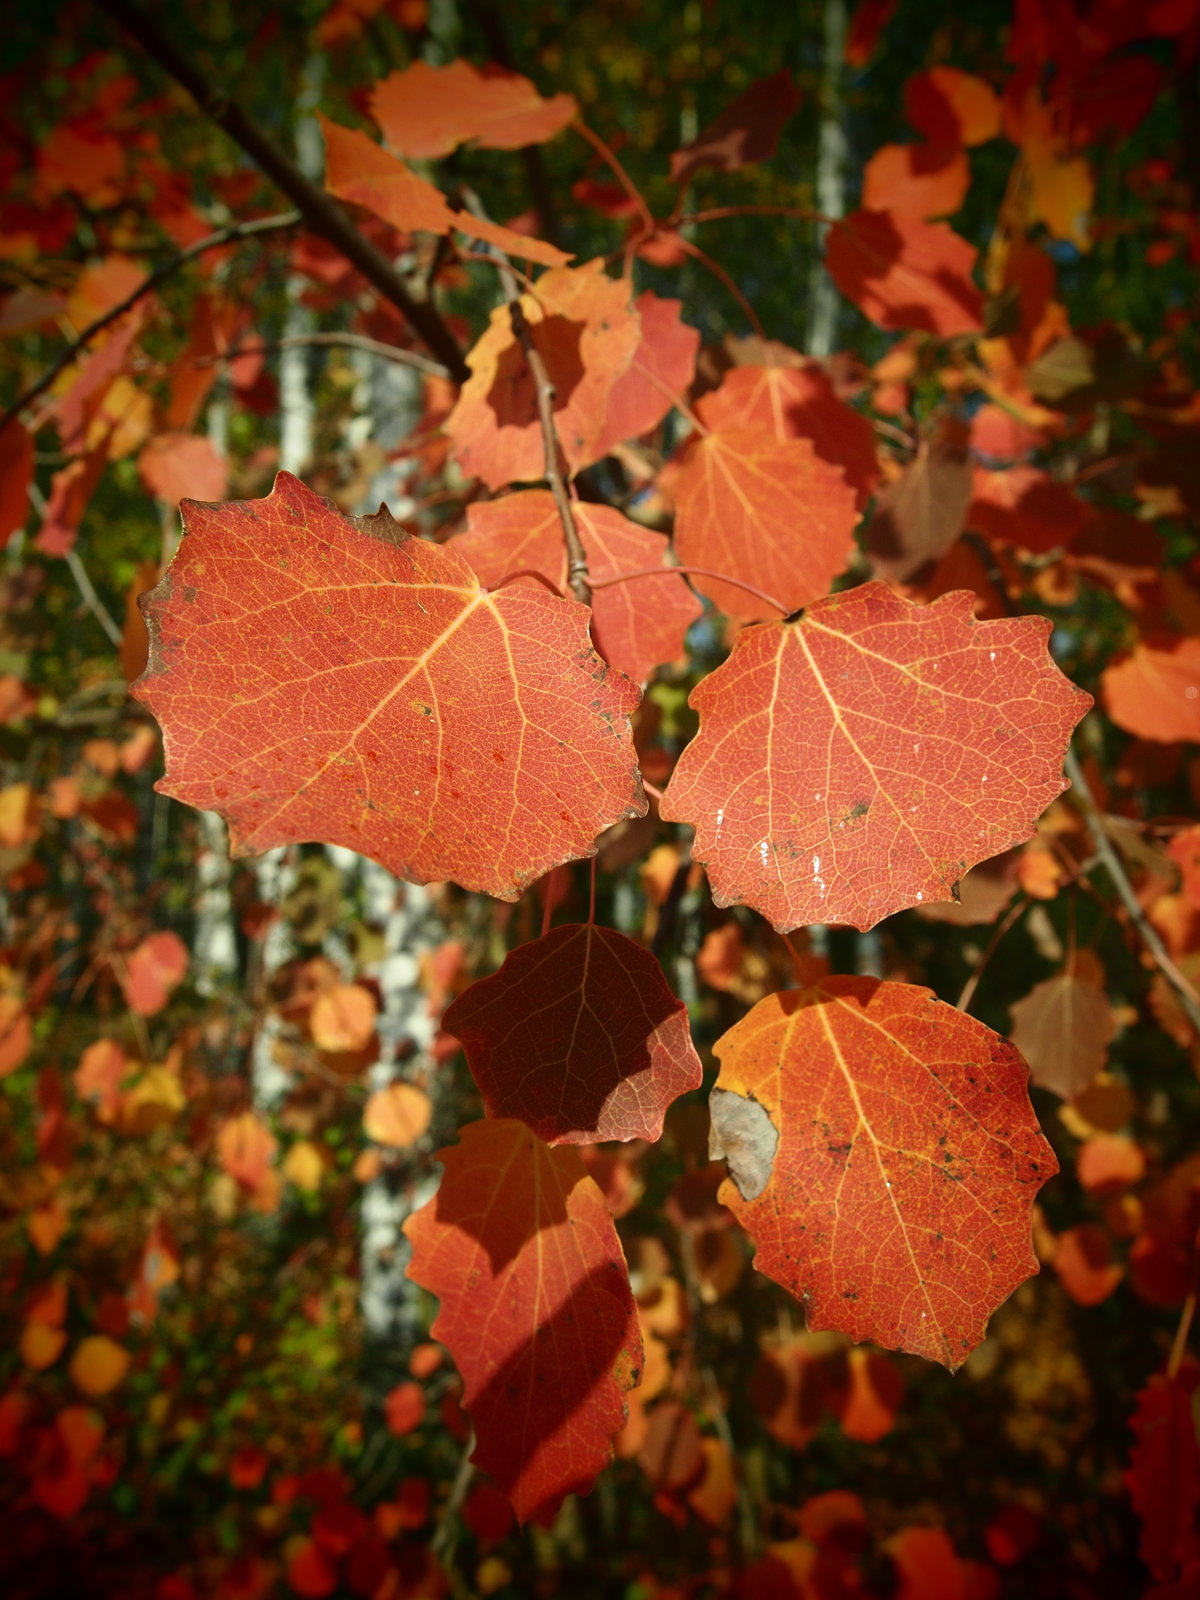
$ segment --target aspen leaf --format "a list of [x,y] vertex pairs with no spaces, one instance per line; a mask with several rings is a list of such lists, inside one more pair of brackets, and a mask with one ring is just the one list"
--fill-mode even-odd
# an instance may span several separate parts
[[1183,1565],[1200,1561],[1200,1538],[1195,1523],[1200,1501],[1200,1456],[1193,1410],[1198,1371],[1195,1363],[1187,1359],[1175,1377],[1155,1373],[1138,1396],[1138,1406],[1131,1420],[1134,1442],[1125,1482],[1141,1524],[1140,1553],[1145,1564],[1160,1582],[1169,1582]]
[[1037,985],[1012,1007],[1012,1041],[1028,1062],[1033,1082],[1069,1100],[1087,1088],[1105,1065],[1108,1046],[1117,1030],[1112,1008],[1100,984],[1067,970]]
[[1123,1277],[1123,1268],[1112,1261],[1110,1243],[1106,1231],[1093,1223],[1068,1228],[1057,1240],[1052,1264],[1064,1289],[1078,1305],[1089,1306],[1100,1304],[1114,1292]]
[[364,1111],[363,1123],[366,1134],[378,1143],[395,1148],[408,1148],[417,1142],[427,1130],[432,1118],[432,1103],[424,1091],[408,1083],[396,1081],[370,1095]]
[[982,78],[953,67],[939,66],[913,76],[906,82],[904,94],[906,116],[917,130],[934,144],[975,146],[996,137],[1001,132],[1001,102],[995,91]]
[[182,940],[173,932],[164,931],[150,934],[125,958],[121,981],[126,1000],[131,1010],[142,1016],[153,1016],[165,1008],[173,991],[183,979],[189,963],[188,951]]
[[388,144],[401,155],[422,159],[438,158],[471,140],[481,148],[511,150],[545,142],[564,129],[576,114],[575,98],[563,92],[544,99],[528,79],[494,64],[481,69],[459,58],[441,67],[419,60],[391,74],[369,92],[369,107]]
[[13,994],[0,994],[0,1079],[6,1077],[20,1067],[28,1055],[33,1039],[32,1019],[21,998]]
[[[645,681],[657,667],[683,655],[687,628],[702,614],[702,606],[680,573],[671,571],[664,537],[631,521],[613,508],[579,502],[573,510],[587,558],[591,580],[598,584],[611,577],[661,567],[664,573],[595,589],[592,598],[592,637],[597,650],[609,664],[637,682]],[[561,592],[567,584],[567,555],[559,516],[549,490],[527,490],[468,507],[468,532],[454,540],[453,549],[468,561],[482,585],[493,590],[513,579],[535,585],[539,574]]]
[[556,247],[503,226],[451,208],[443,194],[362,133],[320,118],[327,154],[326,184],[337,197],[366,208],[400,231],[425,231],[443,235],[456,231],[499,248],[506,253],[551,267],[560,266],[571,257]]
[[34,469],[32,437],[19,421],[13,420],[0,433],[0,548],[6,546],[15,532],[24,528],[29,514],[29,491]]
[[597,459],[611,452],[620,442],[641,436],[657,426],[672,407],[672,396],[686,396],[694,380],[696,359],[700,344],[700,332],[681,320],[682,303],[645,291],[633,303],[640,322],[641,337],[628,367],[617,379],[608,396],[604,428],[593,446]]
[[455,551],[402,535],[387,516],[352,521],[285,473],[267,499],[215,507],[185,505],[186,536],[163,581],[142,604],[151,630],[151,665],[134,690],[163,724],[166,772],[159,789],[229,819],[233,854],[255,853],[285,842],[314,840],[366,851],[399,876],[418,882],[448,879],[510,900],[557,863],[589,854],[605,826],[645,811],[628,719],[639,698],[637,687],[602,663],[589,646],[586,608],[544,592],[514,586],[489,596]]
[[[641,340],[640,320],[629,300],[629,283],[608,277],[599,258],[577,268],[559,268],[543,274],[520,301],[533,345],[542,357],[554,389],[553,420],[569,470],[577,472],[606,453],[607,408],[616,383],[628,369]],[[545,448],[537,410],[536,389],[507,304],[492,310],[489,326],[466,357],[471,374],[444,426],[463,472],[480,477],[492,489],[545,476]]]
[[801,438],[809,440],[817,457],[840,470],[855,491],[860,509],[866,502],[880,473],[873,429],[868,419],[837,397],[831,379],[817,363],[795,358],[794,364],[773,366],[749,364],[735,367],[725,374],[719,387],[696,401],[695,412],[706,426],[718,432],[740,427],[764,427],[778,438]]
[[21,1358],[26,1367],[34,1371],[45,1371],[58,1360],[67,1342],[67,1334],[64,1329],[52,1326],[40,1320],[30,1320],[23,1326],[19,1348]]
[[421,1385],[411,1380],[405,1380],[395,1386],[384,1399],[384,1413],[388,1432],[401,1437],[408,1435],[421,1425],[425,1415],[425,1397]]
[[511,951],[498,973],[471,985],[446,1011],[442,1026],[461,1040],[489,1116],[518,1118],[549,1144],[660,1138],[666,1107],[679,1095],[700,1086],[703,1070],[691,1041],[686,1009],[672,994],[655,957],[615,930],[591,924],[562,926]]
[[945,225],[886,211],[860,210],[830,227],[825,263],[839,290],[879,326],[890,329],[918,329],[941,337],[982,332],[983,300],[971,277],[976,258],[975,248]]
[[98,1398],[109,1392],[123,1381],[130,1364],[130,1354],[120,1344],[105,1335],[93,1335],[83,1339],[76,1348],[69,1364],[69,1375],[78,1389],[91,1398]]
[[961,535],[972,486],[972,473],[966,451],[951,440],[922,441],[914,458],[878,497],[874,511],[864,533],[864,545],[878,576],[902,583],[915,577],[944,554]]
[[[820,458],[807,438],[779,438],[761,427],[743,427],[713,433],[691,445],[677,482],[675,548],[681,564],[735,574],[793,611],[827,593],[834,578],[846,568],[853,550],[853,532],[857,517],[855,497],[841,470]],[[776,608],[744,590],[709,576],[694,576],[695,585],[729,615],[745,622],[778,615]]]
[[138,457],[138,470],[146,489],[171,505],[177,505],[184,497],[212,502],[223,499],[228,489],[229,465],[207,437],[184,432],[157,433],[143,448]]
[[968,525],[992,539],[1034,554],[1045,554],[1064,546],[1070,546],[1089,520],[1090,507],[1065,485],[1059,484],[1038,468],[1019,465],[999,472],[976,468],[971,501],[966,513]]
[[337,984],[320,994],[314,1002],[309,1015],[309,1028],[318,1050],[330,1052],[362,1051],[373,1038],[378,1009],[371,991],[359,984]]
[[1045,648],[1050,622],[1032,617],[977,622],[972,613],[973,595],[958,592],[921,607],[872,582],[813,604],[801,618],[742,631],[728,660],[694,690],[689,702],[700,714],[700,730],[675,767],[660,809],[663,820],[689,822],[696,830],[694,856],[707,868],[718,907],[744,901],[763,913],[781,932],[818,920],[867,927],[902,907],[952,897],[954,885],[971,866],[1031,835],[1036,817],[1065,786],[1060,764],[1070,731],[1091,701],[1061,675]]
[[862,200],[864,209],[920,219],[947,216],[957,211],[963,203],[970,181],[968,161],[962,150],[925,144],[885,144],[871,157],[864,170]]
[[1117,725],[1142,738],[1167,743],[1179,741],[1200,742],[1200,637],[1190,636],[1169,640],[1143,640],[1102,674],[1101,691],[1105,710]]
[[811,1330],[829,1328],[957,1367],[983,1338],[987,1317],[1037,1266],[1030,1242],[1030,1214],[1037,1190],[1058,1168],[1028,1103],[1026,1064],[1008,1042],[920,987],[865,978],[832,978],[811,989],[769,995],[718,1041],[719,1089],[757,1103],[777,1131],[779,1144],[768,1182],[758,1198],[745,1199],[731,1178],[720,1195],[756,1243],[755,1265],[802,1300]]
[[691,142],[671,155],[670,178],[677,184],[687,184],[702,167],[709,167],[728,172],[770,159],[775,153],[783,128],[799,107],[802,97],[789,72],[785,70],[755,81]]
[[246,1189],[256,1190],[264,1183],[278,1147],[277,1140],[256,1113],[248,1111],[225,1121],[218,1130],[216,1144],[218,1158],[225,1171]]
[[446,1172],[437,1196],[407,1221],[404,1229],[414,1248],[408,1275],[442,1301],[432,1333],[447,1346],[465,1382],[464,1403],[477,1433],[472,1459],[508,1496],[520,1521],[552,1512],[568,1492],[584,1493],[612,1455],[612,1439],[625,1421],[624,1393],[638,1382],[642,1361],[641,1338],[621,1247],[605,1202],[573,1148],[549,1148],[516,1121],[487,1120],[464,1127],[459,1144],[438,1154]]

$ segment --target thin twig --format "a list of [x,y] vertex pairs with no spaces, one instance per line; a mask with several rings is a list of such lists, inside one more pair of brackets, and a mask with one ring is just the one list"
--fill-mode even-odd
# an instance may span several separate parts
[[1034,903],[1028,897],[1022,897],[1017,899],[994,930],[987,946],[978,960],[974,971],[968,979],[955,1005],[956,1009],[966,1013],[982,976],[996,949],[1004,936],[1019,918]]
[[694,575],[716,580],[742,590],[767,604],[784,616],[790,616],[792,609],[756,586],[726,573],[702,567],[687,565],[671,565],[618,574],[602,580],[594,580],[591,585],[592,589],[602,589],[637,579],[655,576]]
[[208,81],[189,56],[178,50],[162,31],[155,19],[127,0],[95,0],[100,9],[127,30],[151,58],[192,95],[203,112],[232,138],[296,205],[306,226],[336,248],[388,301],[397,306],[437,359],[443,363],[457,382],[464,382],[470,374],[458,342],[434,305],[416,299],[389,260],[355,226],[337,200],[310,180],[251,120],[238,103]]
[[123,642],[122,632],[98,596],[76,549],[72,548],[65,552],[65,560],[86,605],[116,648],[120,649]]
[[577,116],[570,126],[592,146],[608,166],[637,210],[645,233],[652,235],[657,228],[657,224],[643,197],[610,146]]
[[444,365],[418,352],[350,332],[332,331],[300,335],[290,335],[271,340],[233,347],[222,353],[197,359],[196,366],[229,361],[241,356],[292,348],[313,347],[345,348],[363,352],[399,364],[409,366],[427,375],[450,379],[453,375]]
[[1119,896],[1147,951],[1172,989],[1194,1030],[1200,1037],[1200,995],[1172,959],[1158,931],[1150,921],[1135,892],[1118,853],[1108,834],[1104,817],[1094,797],[1075,752],[1069,749],[1065,757],[1064,768],[1097,852],[1108,871]]
[[185,248],[155,269],[130,293],[86,327],[55,359],[38,380],[19,396],[0,416],[0,432],[26,408],[52,385],[55,380],[87,347],[97,336],[127,313],[145,296],[189,262],[207,252],[238,240],[294,227],[301,219],[298,210],[226,226]]
[[706,268],[727,290],[737,302],[753,332],[760,338],[765,340],[767,336],[760,320],[753,306],[734,280],[724,268],[704,251],[682,235],[676,233],[671,235],[672,240],[685,252]]
[[1166,1371],[1167,1381],[1174,1381],[1180,1369],[1187,1345],[1196,1308],[1197,1293],[1194,1287],[1189,1293],[1184,1303],[1174,1339]]

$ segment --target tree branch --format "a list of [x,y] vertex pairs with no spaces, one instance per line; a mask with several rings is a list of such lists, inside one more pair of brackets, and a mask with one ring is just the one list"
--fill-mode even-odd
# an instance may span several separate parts
[[229,135],[293,202],[307,227],[336,248],[387,300],[399,308],[424,342],[457,382],[463,382],[470,374],[458,342],[434,306],[415,298],[388,259],[358,231],[343,208],[326,192],[311,182],[288,156],[267,138],[237,103],[210,84],[189,58],[179,51],[160,29],[157,21],[126,0],[94,0],[98,7],[123,27],[155,62],[191,94],[203,112]]
[[301,220],[298,210],[225,227],[185,248],[153,270],[133,291],[91,323],[59,354],[39,379],[19,396],[0,416],[0,432],[28,406],[51,386],[56,379],[98,335],[121,318],[143,298],[190,261],[207,252],[238,240],[293,227]]
[[242,356],[268,353],[275,350],[308,347],[346,348],[363,352],[398,364],[410,366],[427,375],[450,379],[451,374],[443,365],[419,353],[362,335],[339,331],[284,336],[274,340],[264,340],[231,347],[226,351],[196,359],[194,366],[223,364]]
[[1097,804],[1074,750],[1068,749],[1063,767],[1070,781],[1098,855],[1110,874],[1120,899],[1151,957],[1172,989],[1194,1030],[1200,1037],[1200,995],[1172,959],[1158,931],[1150,921],[1135,892],[1121,860],[1108,834],[1104,817]]

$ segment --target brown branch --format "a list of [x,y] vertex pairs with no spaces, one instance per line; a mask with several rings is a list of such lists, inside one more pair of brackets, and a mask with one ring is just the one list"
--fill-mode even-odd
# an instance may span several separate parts
[[563,454],[553,417],[553,407],[556,391],[543,357],[535,344],[519,296],[509,300],[509,311],[514,332],[521,346],[533,380],[544,449],[544,475],[561,522],[568,558],[567,581],[573,595],[580,603],[590,606],[592,592],[587,558],[574,516],[562,469]]
[[1077,756],[1070,748],[1066,754],[1064,766],[1097,852],[1112,879],[1117,892],[1147,951],[1172,989],[1194,1030],[1200,1037],[1200,995],[1172,959],[1158,931],[1150,921],[1134,890],[1120,857],[1109,836],[1103,815],[1093,795]]
[[300,220],[300,212],[292,211],[225,227],[197,241],[158,266],[130,293],[87,326],[55,359],[38,380],[19,396],[0,416],[0,433],[28,406],[51,386],[55,380],[97,336],[127,313],[143,298],[190,261],[207,252],[238,240],[294,227]]
[[392,264],[353,224],[343,207],[328,193],[309,180],[284,152],[267,138],[236,102],[207,81],[202,72],[163,33],[156,20],[126,0],[96,0],[97,6],[125,29],[152,59],[192,95],[203,112],[231,138],[266,173],[296,206],[306,226],[333,246],[388,300],[398,308],[435,356],[461,384],[470,374],[458,342],[434,306],[416,299]]

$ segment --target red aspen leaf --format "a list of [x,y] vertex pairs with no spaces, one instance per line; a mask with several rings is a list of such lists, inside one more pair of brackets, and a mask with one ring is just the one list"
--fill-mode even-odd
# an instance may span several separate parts
[[959,1557],[949,1536],[941,1529],[909,1526],[884,1542],[882,1548],[893,1558],[900,1582],[894,1593],[896,1600],[969,1600],[967,1566]]
[[860,0],[855,8],[847,31],[844,52],[844,59],[848,65],[861,68],[869,62],[877,47],[882,34],[897,9],[897,0]]
[[390,1433],[402,1437],[411,1433],[419,1427],[425,1416],[425,1396],[420,1384],[410,1380],[404,1380],[395,1386],[384,1399],[384,1415],[387,1428]]
[[777,1150],[748,1177],[736,1149],[721,1197],[756,1242],[755,1265],[803,1301],[810,1329],[830,1328],[957,1367],[983,1338],[990,1314],[1038,1267],[1030,1243],[1030,1216],[1037,1189],[1058,1169],[1053,1153],[1037,1126],[1027,1093],[1027,1069],[1013,1045],[920,987],[861,978],[831,978],[810,989],[769,995],[715,1044],[722,1069],[714,1093],[714,1131],[719,1140],[731,1118],[729,1104],[755,1106],[777,1138]]
[[300,1537],[289,1542],[286,1574],[288,1584],[292,1591],[306,1600],[322,1600],[338,1588],[338,1573],[336,1564],[321,1548],[315,1540],[307,1537]]
[[400,160],[357,130],[346,128],[319,117],[327,151],[326,186],[340,199],[362,206],[402,232],[425,231],[443,235],[455,231],[493,245],[509,254],[555,268],[571,258],[559,248],[495,223],[452,209],[442,192],[415,174]]
[[1002,471],[975,470],[972,498],[966,514],[968,525],[992,539],[1012,545],[1031,554],[1044,554],[1071,544],[1089,520],[1091,508],[1068,487],[1054,482],[1046,473],[1034,467],[1018,465]]
[[847,1358],[849,1386],[839,1412],[839,1421],[844,1435],[865,1443],[875,1443],[892,1430],[904,1393],[904,1381],[896,1363],[881,1351],[860,1347],[849,1350]]
[[[598,258],[578,268],[560,268],[545,274],[520,298],[532,342],[542,357],[555,390],[553,413],[556,432],[570,470],[575,473],[599,458],[606,430],[607,408],[616,382],[628,368],[642,337],[638,314],[629,302],[629,282],[609,277]],[[537,412],[536,389],[507,304],[492,310],[489,326],[466,357],[471,373],[444,425],[462,470],[497,490],[511,482],[543,478],[545,470],[544,443]]]
[[490,1543],[499,1543],[511,1533],[514,1519],[511,1506],[506,1498],[492,1485],[480,1482],[473,1487],[468,1495],[463,1508],[463,1520],[477,1539]]
[[1013,1005],[1011,1039],[1029,1064],[1032,1082],[1068,1100],[1083,1091],[1104,1068],[1108,1047],[1117,1030],[1111,1006],[1101,984],[1065,971],[1036,985],[1025,997]]
[[143,604],[152,639],[150,668],[133,690],[164,724],[166,771],[160,790],[228,818],[234,855],[260,852],[280,843],[313,840],[365,850],[398,876],[420,882],[446,879],[511,900],[554,865],[592,853],[595,838],[607,825],[645,811],[628,722],[639,697],[637,687],[599,661],[589,645],[586,608],[544,592],[516,586],[488,596],[460,555],[400,533],[387,514],[355,521],[282,472],[269,498],[217,507],[186,505],[184,540],[165,577]]
[[207,501],[220,501],[228,491],[228,461],[217,452],[211,440],[204,436],[185,432],[169,432],[155,435],[143,448],[138,458],[138,470],[146,489],[172,506],[185,498]]
[[878,577],[905,584],[943,556],[961,534],[972,487],[972,470],[966,451],[950,438],[922,442],[915,457],[877,498],[875,509],[865,529],[863,543]]
[[906,116],[915,129],[934,144],[975,146],[998,136],[1001,130],[1001,102],[995,91],[982,78],[953,67],[939,66],[913,76],[906,82],[904,94]]
[[830,227],[825,263],[839,290],[881,328],[916,329],[942,337],[982,332],[982,298],[971,277],[976,258],[975,248],[946,225],[882,211],[859,210]]
[[669,177],[678,184],[689,183],[697,171],[706,166],[728,171],[768,160],[775,154],[783,128],[799,107],[802,97],[789,71],[784,70],[755,81],[691,142],[672,154]]
[[130,1009],[143,1016],[155,1015],[167,1005],[171,994],[185,976],[189,962],[188,951],[182,940],[173,932],[163,931],[149,935],[125,958],[121,984]]
[[0,1079],[7,1077],[21,1066],[32,1047],[33,1037],[32,1018],[21,998],[14,994],[0,994]]
[[776,437],[809,439],[817,456],[829,465],[841,468],[848,483],[855,489],[860,510],[870,496],[880,472],[873,428],[867,418],[838,398],[828,374],[816,363],[797,358],[797,364],[772,366],[744,365],[730,369],[717,389],[701,397],[695,408],[700,420],[713,431],[755,426],[770,429]]
[[1117,725],[1142,738],[1163,743],[1200,742],[1200,636],[1190,636],[1164,641],[1140,641],[1129,654],[1120,657],[1101,676],[1101,695],[1105,710]]
[[414,1252],[408,1275],[442,1301],[432,1333],[447,1346],[465,1382],[464,1403],[474,1423],[477,1443],[471,1458],[507,1494],[521,1523],[553,1511],[568,1492],[585,1493],[612,1455],[612,1439],[625,1421],[624,1392],[637,1384],[642,1363],[641,1337],[623,1255],[607,1206],[574,1149],[547,1147],[518,1122],[490,1120],[464,1126],[459,1144],[438,1154],[445,1170],[438,1195],[404,1224]]
[[361,984],[337,984],[320,994],[314,1002],[309,1015],[309,1030],[318,1049],[329,1052],[361,1051],[369,1044],[374,1035],[378,1009],[374,995]]
[[1137,1183],[1145,1176],[1146,1158],[1139,1145],[1131,1139],[1116,1133],[1099,1133],[1085,1140],[1076,1155],[1076,1171],[1081,1187],[1093,1195],[1112,1196]]
[[1196,1527],[1200,1503],[1200,1456],[1192,1404],[1199,1371],[1194,1361],[1188,1360],[1173,1379],[1156,1373],[1140,1393],[1131,1424],[1135,1438],[1125,1482],[1141,1524],[1140,1555],[1155,1578],[1164,1583],[1173,1580],[1180,1567],[1200,1560],[1200,1533]]
[[918,219],[949,216],[959,209],[965,198],[970,181],[970,171],[966,155],[961,149],[925,143],[893,144],[883,145],[868,161],[863,174],[862,207],[868,211],[885,212]]
[[0,434],[0,548],[6,546],[14,533],[24,528],[29,514],[28,490],[33,479],[33,438],[19,421],[12,420]]
[[35,548],[48,556],[65,556],[74,546],[80,524],[96,488],[108,465],[106,452],[101,448],[71,462],[52,476],[43,521],[34,542]]
[[76,1387],[91,1398],[98,1398],[109,1392],[120,1384],[128,1371],[131,1359],[127,1350],[110,1338],[102,1334],[85,1337],[76,1348],[69,1365],[69,1374]]
[[277,1140],[258,1115],[249,1110],[225,1121],[216,1134],[217,1155],[223,1169],[246,1189],[256,1190],[264,1184],[278,1148]]
[[1094,1224],[1083,1224],[1068,1229],[1058,1238],[1052,1264],[1067,1294],[1080,1306],[1093,1306],[1101,1303],[1115,1291],[1123,1276],[1123,1267],[1112,1262],[1109,1238],[1104,1229]]
[[432,1119],[433,1105],[426,1093],[415,1085],[396,1081],[370,1095],[364,1110],[363,1123],[366,1134],[378,1143],[395,1148],[409,1148],[426,1133]]
[[604,926],[564,925],[511,951],[498,972],[471,985],[446,1011],[442,1026],[461,1040],[489,1116],[519,1119],[549,1144],[660,1138],[667,1105],[702,1082],[702,1068],[690,1037],[686,1008],[671,992],[656,958],[624,935]]
[[563,92],[544,99],[528,79],[494,64],[481,69],[458,58],[441,67],[419,60],[389,75],[368,93],[370,112],[391,147],[406,158],[431,159],[446,155],[469,140],[486,149],[513,150],[546,142],[565,128],[578,112],[574,96]]
[[[681,564],[735,574],[793,611],[826,594],[851,557],[857,516],[855,496],[840,469],[819,458],[808,438],[778,438],[760,426],[716,432],[691,444],[677,482],[675,548]],[[713,578],[696,576],[694,584],[727,614],[745,622],[779,615],[774,607],[741,589]]]
[[[683,578],[669,566],[667,539],[607,506],[580,502],[573,509],[593,583],[659,566],[664,573],[595,589],[592,601],[592,637],[596,650],[609,664],[638,683],[648,679],[656,667],[679,659],[683,655],[687,629],[702,613],[702,605]],[[561,593],[567,585],[567,553],[557,509],[548,490],[531,490],[468,506],[468,532],[453,541],[453,549],[467,560],[482,585],[494,591],[513,578],[536,585],[538,573]]]
[[641,324],[641,338],[628,367],[617,379],[608,398],[605,425],[594,447],[597,460],[610,453],[619,443],[648,433],[666,416],[676,398],[686,395],[694,382],[696,357],[700,344],[700,332],[681,320],[682,303],[645,291],[633,303]]
[[754,1410],[772,1437],[790,1449],[803,1451],[817,1434],[825,1414],[829,1389],[825,1365],[802,1338],[782,1345],[766,1345],[761,1349],[750,1382],[750,1399]]
[[663,1401],[650,1414],[647,1432],[638,1456],[639,1464],[655,1490],[680,1491],[697,1482],[705,1470],[703,1442],[696,1422],[691,1412],[679,1402]]
[[689,702],[700,714],[700,731],[680,757],[660,806],[661,817],[695,827],[694,857],[708,872],[717,906],[750,903],[782,932],[819,920],[867,928],[904,906],[953,897],[953,887],[971,866],[1030,836],[1039,813],[1066,787],[1060,763],[1071,731],[1091,699],[1062,676],[1046,650],[1050,621],[1032,616],[977,622],[968,592],[945,595],[927,608],[903,599],[876,582],[815,602],[801,618],[743,630],[729,658],[694,690]]

